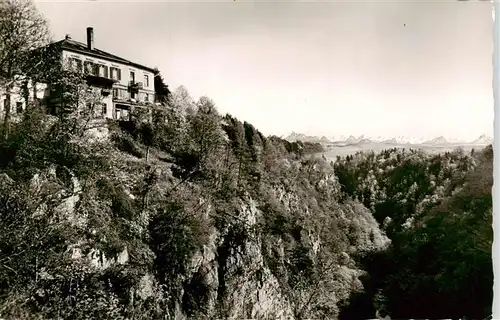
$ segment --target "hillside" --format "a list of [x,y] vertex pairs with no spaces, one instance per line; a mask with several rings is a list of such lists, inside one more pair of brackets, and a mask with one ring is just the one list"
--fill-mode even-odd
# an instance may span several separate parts
[[355,255],[382,250],[390,243],[368,209],[357,200],[339,201],[339,188],[330,165],[320,159],[308,159],[308,145],[264,136],[251,125],[229,116],[219,116],[210,99],[202,98],[195,103],[174,96],[172,100],[180,103],[169,108],[155,111],[151,119],[142,113],[133,114],[133,121],[116,123],[91,120],[76,109],[61,118],[50,117],[34,106],[0,143],[2,187],[0,191],[0,256],[3,266],[1,273],[0,314],[6,319],[28,317],[82,319],[108,313],[113,319],[200,318],[271,318],[276,319],[337,318],[341,301],[347,301],[352,293],[362,289],[359,277],[364,273],[353,259]]
[[[0,87],[6,99],[0,125],[0,320],[105,319],[139,320],[228,319],[368,319],[384,317],[398,319],[487,318],[492,311],[492,222],[493,146],[485,144],[482,149],[445,151],[443,137],[430,142],[433,153],[405,145],[411,149],[391,148],[366,137],[350,137],[335,147],[344,152],[331,161],[325,156],[326,139],[294,134],[290,140],[264,135],[251,124],[228,114],[219,114],[215,102],[206,96],[195,100],[183,86],[171,93],[158,70],[154,80],[157,103],[130,101],[134,108],[122,120],[106,119],[102,96],[111,97],[112,80],[95,68],[91,77],[74,68],[63,68],[60,55],[44,49],[50,31],[30,0],[1,2],[0,38],[9,40],[0,43]],[[59,108],[49,108],[40,100],[31,101],[29,83],[49,82]],[[22,111],[13,97],[17,85],[27,105]],[[490,142],[487,137],[480,137],[481,144]]]
[[[442,317],[452,314],[482,317],[491,310],[491,229],[487,222],[491,219],[491,181],[476,178],[491,175],[491,148],[472,156],[459,151],[437,155],[411,150],[389,149],[378,154],[362,153],[338,159],[335,165],[307,156],[318,151],[302,142],[291,143],[276,137],[265,137],[249,123],[218,114],[211,99],[203,98],[196,102],[185,98],[185,92],[176,92],[171,100],[177,102],[167,108],[155,110],[150,119],[146,114],[134,113],[132,122],[90,121],[75,110],[61,118],[50,117],[34,106],[0,143],[2,187],[0,191],[0,257],[3,266],[0,307],[2,317],[8,319],[28,317],[82,319],[104,313],[118,319],[194,318],[199,319],[227,318],[322,319],[373,317],[376,311],[396,317]],[[451,287],[434,277],[453,278],[456,271],[449,267],[462,262],[464,275],[476,269],[479,276]],[[429,236],[441,240],[428,271],[418,266],[429,257]],[[412,308],[401,297],[424,296],[430,299]],[[432,294],[433,290],[447,290],[447,299],[460,304],[460,309]],[[408,271],[422,287],[400,286]],[[414,243],[415,235],[428,233],[420,242]],[[471,240],[480,251],[467,251]],[[477,296],[472,301],[466,290],[473,290]],[[439,236],[440,228],[446,228],[446,237]],[[434,220],[432,229],[422,227]],[[432,309],[438,303],[442,309]]]
[[395,148],[338,157],[335,164],[315,155],[324,151],[318,142],[290,142],[274,136],[266,137],[250,124],[217,112],[214,102],[205,96],[195,101],[182,86],[162,106],[151,109],[136,108],[129,121],[95,119],[95,95],[76,73],[63,71],[52,76],[67,85],[66,108],[56,117],[47,114],[41,105],[31,104],[20,119],[0,128],[0,292],[0,317],[7,319],[77,319],[100,318],[104,314],[113,319],[371,319],[377,314],[400,318],[485,317],[491,313],[491,196],[492,148],[466,153],[463,149],[437,154]]
[[417,150],[391,149],[378,153],[360,153],[339,159],[335,165],[335,170],[344,193],[360,201],[369,208],[392,242],[390,249],[381,254],[370,255],[359,260],[369,275],[362,281],[366,290],[360,295],[356,293],[341,314],[342,319],[359,319],[369,317],[374,308],[394,318],[462,318],[482,319],[491,314],[492,288],[493,275],[492,271],[491,250],[493,231],[491,226],[492,212],[491,188],[493,183],[492,175],[493,151],[490,146],[478,153],[467,154],[460,150],[438,154],[430,154]]

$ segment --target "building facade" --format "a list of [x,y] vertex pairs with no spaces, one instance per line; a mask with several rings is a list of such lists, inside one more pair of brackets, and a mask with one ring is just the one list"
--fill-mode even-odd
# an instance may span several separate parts
[[[87,82],[93,90],[101,94],[101,107],[98,116],[117,120],[122,119],[127,119],[130,112],[135,108],[146,108],[155,103],[155,95],[154,82],[155,70],[151,68],[133,62],[98,49],[94,45],[94,31],[90,26],[87,30],[87,44],[73,40],[67,35],[65,39],[50,44],[60,56],[64,66],[85,74]],[[55,88],[50,85],[36,84],[36,91],[30,83],[30,96],[42,100],[54,113],[61,105]],[[25,107],[26,99],[16,91],[11,95],[11,112],[15,114],[21,112]],[[5,101],[0,101],[0,112],[4,109]]]
[[[24,96],[22,88],[17,86],[12,89],[11,94],[11,115],[14,117],[18,116],[22,114],[26,107],[26,101],[27,97]],[[33,100],[35,99],[40,101],[43,100],[46,94],[47,85],[39,83],[34,85],[30,83],[28,85],[28,90],[29,100]],[[0,119],[3,119],[5,112],[5,108],[7,104],[5,92],[4,88],[0,87]]]

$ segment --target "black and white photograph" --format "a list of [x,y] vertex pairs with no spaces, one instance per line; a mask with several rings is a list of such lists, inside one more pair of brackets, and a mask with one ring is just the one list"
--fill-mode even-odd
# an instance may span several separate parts
[[495,1],[471,0],[0,0],[0,320],[251,320],[316,320],[423,319],[482,320],[500,318],[500,309],[494,308],[494,274],[495,258],[493,204],[494,115],[496,76]]

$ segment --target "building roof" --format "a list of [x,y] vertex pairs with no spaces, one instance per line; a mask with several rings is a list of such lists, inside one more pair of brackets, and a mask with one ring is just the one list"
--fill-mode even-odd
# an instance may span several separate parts
[[129,65],[155,73],[155,69],[136,63],[101,50],[96,48],[91,49],[93,50],[88,49],[87,45],[77,41],[70,39],[64,39],[59,41],[51,43],[51,46],[55,46],[65,50],[71,51],[87,55],[112,61]]

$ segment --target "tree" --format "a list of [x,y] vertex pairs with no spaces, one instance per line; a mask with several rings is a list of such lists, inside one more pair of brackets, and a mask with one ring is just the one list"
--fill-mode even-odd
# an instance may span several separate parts
[[223,128],[227,135],[230,141],[230,146],[237,160],[237,166],[236,179],[238,190],[242,185],[242,167],[244,163],[244,154],[246,145],[245,138],[245,130],[243,124],[235,118],[228,114],[224,118],[226,123]]
[[36,65],[29,65],[35,61],[29,58],[33,50],[37,49],[49,43],[49,37],[48,26],[46,21],[37,10],[33,2],[29,0],[3,0],[0,4],[0,85],[5,88],[6,103],[5,108],[5,135],[8,135],[11,112],[11,96],[13,89],[21,84],[26,80],[29,70],[36,68]]
[[172,97],[172,103],[174,107],[174,108],[178,109],[183,113],[192,113],[196,107],[196,104],[194,100],[190,95],[188,91],[185,87],[181,85],[173,92]]
[[220,125],[220,117],[212,100],[206,97],[201,97],[197,103],[197,110],[195,114],[189,118],[188,134],[189,152],[195,157],[197,164],[197,168],[207,174],[221,160],[219,157],[224,142],[222,129]]
[[159,70],[155,68],[154,77],[154,83],[155,91],[157,102],[164,104],[168,104],[171,97],[171,93],[168,87],[165,83],[163,78]]
[[[87,272],[83,270],[73,270],[65,257],[69,245],[79,241],[82,230],[73,224],[75,217],[87,217],[87,212],[92,211],[92,219],[98,221],[94,224],[101,226],[106,219],[105,215],[109,210],[97,196],[102,194],[91,192],[96,181],[103,177],[103,171],[109,176],[108,155],[105,151],[105,146],[86,138],[85,134],[88,127],[86,118],[88,113],[75,110],[73,115],[58,119],[46,115],[38,106],[27,110],[20,122],[12,125],[11,133],[6,140],[0,137],[0,152],[3,156],[0,162],[0,178],[4,178],[0,185],[0,285],[0,313],[7,318],[24,318],[18,314],[36,299],[37,291],[41,290],[50,296],[51,302],[36,302],[44,305],[42,312],[51,312],[62,307],[61,313],[76,309],[70,307],[71,303],[66,298],[74,293],[68,294],[64,287]],[[70,211],[66,205],[69,198],[75,199],[75,205]],[[51,280],[42,274],[56,275],[60,282]],[[59,305],[55,308],[48,307],[55,302]],[[65,315],[75,319],[82,318],[73,315]],[[82,183],[75,183],[74,179]]]

